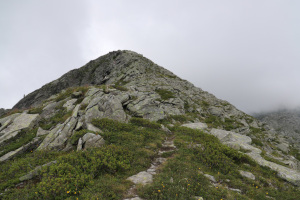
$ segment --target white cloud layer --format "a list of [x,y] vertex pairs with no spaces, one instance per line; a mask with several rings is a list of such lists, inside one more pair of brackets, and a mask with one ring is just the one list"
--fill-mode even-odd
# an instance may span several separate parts
[[300,95],[299,91],[300,81],[300,38],[300,2],[293,0],[282,1],[278,0],[209,0],[169,0],[159,1],[117,0],[111,1],[87,0],[83,1],[77,0],[46,0],[42,1],[36,0],[0,1],[0,89],[1,93],[0,107],[10,108],[26,94],[59,77],[71,69],[80,67],[89,61],[114,50],[123,49],[129,49],[140,53],[183,78],[233,104],[238,108],[248,113],[273,109],[281,107],[295,107],[300,105]]

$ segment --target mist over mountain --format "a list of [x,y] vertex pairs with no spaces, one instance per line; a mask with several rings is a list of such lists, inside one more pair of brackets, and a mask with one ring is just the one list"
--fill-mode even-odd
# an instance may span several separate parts
[[272,127],[278,132],[287,138],[289,142],[294,144],[299,147],[300,147],[300,108],[290,109],[285,108],[287,109],[281,109],[273,111],[267,112],[258,113],[254,114],[255,117],[264,123],[265,123]]

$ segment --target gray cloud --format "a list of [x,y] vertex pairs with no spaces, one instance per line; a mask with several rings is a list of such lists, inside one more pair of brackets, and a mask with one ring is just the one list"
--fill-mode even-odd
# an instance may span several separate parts
[[80,1],[69,0],[59,1],[13,1],[18,3],[1,3],[1,18],[0,25],[1,29],[0,38],[0,88],[2,95],[0,102],[0,107],[10,107],[18,101],[24,93],[28,93],[57,78],[69,70],[79,67],[90,60],[117,49],[129,49],[143,54],[150,59],[199,87],[214,94],[219,98],[227,100],[245,112],[254,112],[273,109],[282,106],[291,107],[298,106],[300,102],[299,86],[300,60],[298,53],[300,49],[299,28],[300,16],[298,11],[300,7],[300,1],[290,1],[268,0],[263,1],[255,0],[231,0],[191,1],[168,0],[162,1],[154,0],[149,2],[133,0],[127,1],[98,1],[94,0]]

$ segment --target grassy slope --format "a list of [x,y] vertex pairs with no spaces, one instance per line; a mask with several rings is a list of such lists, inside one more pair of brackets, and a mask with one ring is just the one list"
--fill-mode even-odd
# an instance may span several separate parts
[[[133,118],[129,124],[122,123],[108,119],[94,120],[94,125],[104,130],[103,136],[107,143],[106,147],[99,149],[94,149],[81,152],[29,152],[25,155],[0,164],[0,192],[11,185],[12,189],[5,193],[4,199],[97,199],[121,199],[132,184],[126,178],[148,168],[152,159],[156,156],[155,152],[160,146],[166,134],[158,129],[159,125],[145,120]],[[291,185],[278,178],[273,170],[259,166],[248,157],[223,145],[214,137],[200,131],[175,126],[171,129],[175,136],[175,144],[179,150],[169,158],[167,162],[155,178],[153,184],[144,187],[138,186],[139,195],[147,199],[191,199],[195,196],[201,196],[205,199],[264,199],[268,196],[278,199],[295,199],[300,196],[300,192]],[[18,177],[27,173],[36,166],[46,163],[53,160],[58,160],[57,164],[43,169],[38,177],[16,188],[12,186],[18,183]],[[257,177],[255,181],[241,177],[238,172],[239,169],[250,171]],[[212,186],[202,173],[210,174],[215,176],[220,185]],[[227,190],[226,187],[240,189],[242,194]],[[191,149],[194,144],[202,145]],[[231,182],[225,182],[227,178]]]
[[[170,157],[155,177],[153,184],[144,187],[138,186],[138,194],[146,199],[191,199],[195,196],[201,196],[205,199],[264,199],[271,197],[278,199],[297,199],[300,195],[299,190],[277,177],[275,172],[265,167],[260,167],[248,157],[223,145],[214,137],[203,132],[186,128],[179,127],[183,122],[192,121],[195,117],[195,113],[187,113],[187,115],[170,116],[156,123],[134,117],[128,124],[106,119],[94,120],[93,124],[105,132],[101,133],[106,142],[106,147],[98,149],[92,149],[81,152],[50,152],[44,151],[40,152],[30,149],[24,154],[4,163],[0,163],[0,194],[7,188],[10,189],[4,193],[3,199],[121,199],[133,183],[125,180],[132,175],[149,168],[166,135],[160,128],[160,124],[166,125],[173,123],[175,127],[170,128],[175,136],[175,145],[179,148],[176,152],[164,157]],[[69,89],[57,96],[56,101],[62,101],[57,107],[58,112],[49,119],[40,122],[39,126],[48,129],[58,123],[63,122],[72,114],[62,107],[65,99],[73,93],[75,89]],[[242,126],[233,119],[228,119],[224,122],[213,116],[205,116],[204,121],[211,127],[221,127],[228,130]],[[37,166],[44,164],[57,159],[57,164],[44,168],[35,179],[16,186],[19,182],[18,178],[26,174]],[[0,149],[5,150],[13,150],[25,144],[35,135],[36,129],[24,131],[25,138],[16,138]],[[255,181],[241,177],[237,170],[251,171],[257,178]],[[71,141],[75,150],[78,139],[89,130],[82,130],[75,133]],[[220,185],[214,187],[202,173],[214,175]],[[40,113],[43,108],[36,108],[29,111],[31,113]],[[262,130],[255,130],[250,134],[262,136]],[[231,191],[225,187],[240,189],[242,193]],[[75,91],[87,92],[87,87],[81,87]],[[202,144],[197,147],[191,148],[194,144]],[[257,146],[264,145],[257,140]],[[165,95],[165,91],[159,91],[161,95]],[[80,97],[77,103],[83,100]]]

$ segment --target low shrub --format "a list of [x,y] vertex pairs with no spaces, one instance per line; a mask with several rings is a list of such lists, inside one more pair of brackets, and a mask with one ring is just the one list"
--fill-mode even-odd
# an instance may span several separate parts
[[35,129],[25,129],[21,130],[19,134],[17,136],[10,139],[5,142],[3,146],[0,147],[0,157],[4,155],[9,152],[13,151],[30,142],[36,136],[37,128],[33,128]]
[[127,88],[120,85],[115,85],[117,84],[113,85],[113,89],[114,88],[121,91],[128,91],[128,89]]
[[136,126],[140,126],[150,128],[157,129],[161,129],[161,125],[155,122],[152,122],[148,120],[141,118],[136,118],[134,117],[130,119],[130,123],[136,125]]
[[103,119],[93,119],[91,123],[102,130],[109,131],[131,131],[132,129],[131,125],[126,123],[118,122],[118,121],[106,118],[101,118]]
[[163,89],[157,89],[154,91],[160,95],[162,100],[167,100],[171,98],[175,98],[175,94],[173,92]]

